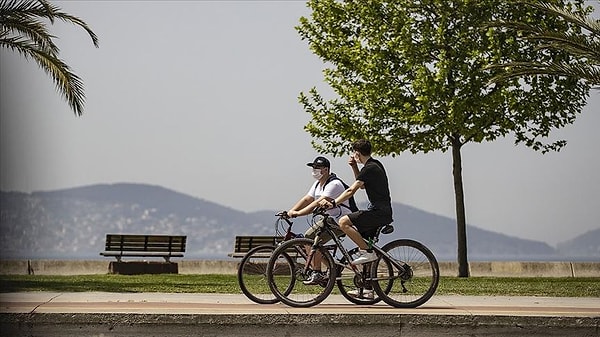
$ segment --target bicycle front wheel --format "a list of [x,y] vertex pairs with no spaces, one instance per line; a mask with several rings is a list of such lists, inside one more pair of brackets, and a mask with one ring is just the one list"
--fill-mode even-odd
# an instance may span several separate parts
[[[329,252],[320,245],[311,257],[310,253],[313,240],[304,238],[299,238],[286,241],[276,248],[269,260],[267,268],[268,283],[272,293],[282,302],[293,307],[308,307],[316,305],[325,300],[332,291],[335,284],[336,270],[333,258]],[[320,271],[320,276],[313,280],[316,282],[309,282],[314,271]]]
[[[407,239],[399,239],[386,244],[382,249],[388,256],[382,255],[373,264],[371,273],[378,276],[372,284],[374,289],[384,302],[394,307],[401,308],[415,308],[425,303],[432,297],[436,290],[439,282],[439,267],[436,259],[432,252],[422,244],[416,241]],[[389,279],[389,270],[390,264],[394,270],[393,277]]]
[[240,288],[246,297],[254,302],[261,304],[271,304],[279,302],[278,298],[273,295],[268,285],[268,280],[266,271],[268,262],[276,246],[265,245],[253,248],[243,257],[238,267],[237,277]]

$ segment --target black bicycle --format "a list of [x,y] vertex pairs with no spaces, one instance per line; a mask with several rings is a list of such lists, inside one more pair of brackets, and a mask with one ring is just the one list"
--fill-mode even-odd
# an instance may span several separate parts
[[[421,243],[408,239],[401,239],[390,242],[379,248],[377,244],[380,233],[389,233],[393,231],[391,224],[380,227],[375,236],[369,240],[371,247],[377,255],[377,260],[363,265],[352,265],[353,254],[344,247],[341,239],[332,234],[335,223],[327,220],[329,216],[324,209],[318,208],[313,214],[315,219],[323,217],[322,226],[318,231],[315,239],[297,238],[282,242],[272,253],[267,265],[266,272],[270,289],[274,296],[287,305],[295,307],[309,307],[320,303],[330,295],[336,283],[342,295],[352,301],[364,304],[376,302],[380,299],[391,306],[401,308],[412,308],[420,306],[429,300],[436,291],[439,280],[439,266],[433,253]],[[325,276],[320,284],[305,284],[315,269],[319,269]],[[319,237],[326,232],[333,238],[333,244],[320,244]],[[318,252],[320,256],[321,263],[315,268],[313,260]]]
[[[271,292],[268,281],[267,270],[268,262],[276,248],[284,242],[296,238],[304,237],[291,231],[293,223],[289,218],[287,212],[283,211],[276,214],[277,219],[275,223],[275,233],[279,240],[276,245],[264,245],[253,248],[242,258],[238,267],[237,274],[238,283],[241,290],[247,298],[256,303],[263,304],[274,304],[281,300]],[[348,282],[348,277],[343,277],[338,283],[338,287],[342,295],[354,304],[373,304],[380,301],[379,297],[375,296],[369,297],[352,296],[350,293],[355,289],[354,282]],[[273,267],[273,272],[277,275],[289,275],[293,273],[292,269],[296,262],[291,257],[295,255],[291,249],[288,256],[290,258],[284,263]],[[279,284],[280,291],[288,296],[293,290],[294,283],[291,278],[289,283],[285,290],[281,281]],[[352,259],[358,256],[358,247],[347,252]],[[346,257],[341,257],[341,261],[346,261]],[[339,272],[346,274],[343,270]],[[310,250],[310,244],[307,249]]]
[[[254,302],[261,304],[273,304],[279,302],[279,299],[273,295],[268,286],[268,281],[266,269],[270,257],[277,246],[271,245],[263,245],[254,248],[247,252],[240,262],[237,273],[237,277],[240,288],[246,297]],[[291,231],[293,223],[287,215],[287,212],[283,211],[276,214],[277,218],[275,225],[275,233],[279,240],[278,244],[284,241],[295,238],[299,235]],[[292,265],[291,260],[288,265]]]

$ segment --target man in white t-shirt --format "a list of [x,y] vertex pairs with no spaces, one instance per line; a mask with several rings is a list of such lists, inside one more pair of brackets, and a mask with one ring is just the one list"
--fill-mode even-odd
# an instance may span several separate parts
[[[320,201],[325,200],[330,202],[336,198],[346,190],[341,180],[336,178],[334,173],[331,173],[329,160],[323,157],[319,156],[312,162],[306,165],[312,168],[312,175],[317,181],[311,185],[307,194],[303,197],[287,212],[289,216],[293,218],[310,214],[318,206]],[[347,200],[346,202],[328,210],[330,222],[336,228],[335,232],[337,236],[345,235],[335,223],[334,218],[338,218],[351,212]],[[311,275],[309,279],[303,282],[306,284],[317,284],[326,277],[317,271]],[[317,230],[322,224],[321,219],[312,226],[304,234],[306,238],[314,239]],[[327,233],[323,233],[320,238],[322,242],[326,242],[332,239]],[[315,260],[313,266],[317,270],[320,266],[320,259],[315,256]]]

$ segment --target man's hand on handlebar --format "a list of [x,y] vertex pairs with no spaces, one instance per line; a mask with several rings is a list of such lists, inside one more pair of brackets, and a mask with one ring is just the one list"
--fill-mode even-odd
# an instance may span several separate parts
[[295,217],[299,216],[299,212],[294,210],[290,210],[286,212],[287,217],[290,218],[297,218]]
[[319,202],[319,207],[325,209],[329,209],[333,207],[334,205],[333,203],[329,201],[324,199]]
[[312,212],[313,216],[317,215],[321,215],[325,214],[326,210],[326,208],[319,206],[318,206],[314,208]]

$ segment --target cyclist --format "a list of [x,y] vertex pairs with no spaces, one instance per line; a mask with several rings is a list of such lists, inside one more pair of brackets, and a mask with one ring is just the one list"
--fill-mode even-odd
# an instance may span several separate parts
[[[356,181],[339,196],[332,200],[322,200],[319,206],[328,208],[333,207],[349,199],[361,188],[365,189],[370,204],[367,210],[361,210],[342,216],[339,220],[340,229],[359,247],[358,257],[351,263],[356,265],[374,261],[378,258],[375,253],[369,250],[368,243],[363,239],[374,237],[378,228],[392,222],[392,210],[388,179],[384,168],[381,162],[371,157],[372,147],[370,141],[362,139],[354,142],[352,146],[353,152],[349,159],[349,164],[352,168]],[[358,170],[358,163],[364,164],[362,168]]]
[[[312,170],[312,175],[317,181],[311,185],[307,194],[303,197],[287,212],[288,216],[293,218],[310,214],[319,204],[322,200],[332,200],[340,195],[346,189],[340,179],[336,178],[335,174],[330,171],[330,163],[328,159],[319,155],[313,162],[307,164]],[[316,254],[312,263],[314,271],[304,283],[307,285],[318,284],[327,278],[321,270],[321,262],[320,255]],[[336,207],[328,210],[330,223],[334,228],[338,228],[336,235],[340,236],[345,234],[337,227],[334,219],[347,214],[351,213],[348,203],[344,203],[344,207]],[[316,224],[312,226],[305,232],[304,236],[311,239],[315,238],[317,229],[323,225],[320,219]],[[320,239],[323,243],[331,240],[327,233],[323,233]]]

